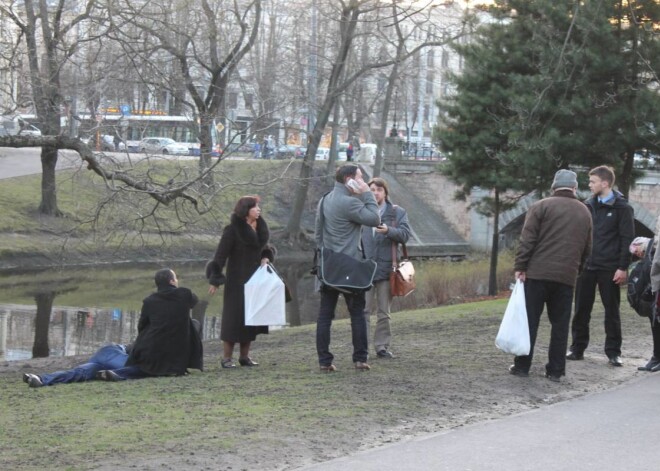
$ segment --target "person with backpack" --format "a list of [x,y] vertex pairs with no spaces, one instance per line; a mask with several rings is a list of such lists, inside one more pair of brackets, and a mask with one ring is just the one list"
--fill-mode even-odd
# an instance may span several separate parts
[[[658,301],[659,301],[660,283],[660,257],[656,249],[652,257],[650,271],[650,283],[653,299],[650,316],[651,327],[653,342],[653,355],[645,365],[638,367],[638,371],[646,371],[653,372],[660,371],[660,321]],[[646,251],[654,251],[654,239],[650,239],[647,244]]]
[[628,277],[627,294],[627,299],[631,307],[642,317],[651,318],[654,301],[651,289],[651,284],[650,275],[652,262],[655,251],[654,247],[648,245],[652,239],[645,237],[638,237],[633,240],[629,247],[630,253],[638,259],[631,267]]

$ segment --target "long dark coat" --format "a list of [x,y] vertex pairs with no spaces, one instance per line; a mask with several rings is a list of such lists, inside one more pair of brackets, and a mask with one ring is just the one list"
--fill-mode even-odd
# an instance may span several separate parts
[[[207,277],[211,285],[218,286],[225,283],[223,308],[220,337],[222,341],[243,343],[254,341],[257,335],[263,333],[268,334],[268,326],[246,326],[244,310],[244,285],[259,267],[262,258],[268,258],[272,263],[274,256],[272,248],[268,246],[269,234],[268,226],[263,218],[257,219],[256,231],[242,218],[232,215],[230,224],[225,227],[213,260],[207,267]],[[222,273],[226,263],[226,278]]]
[[185,373],[187,368],[203,369],[202,356],[202,344],[198,332],[193,326],[189,311],[196,305],[198,298],[188,288],[170,286],[160,289],[143,300],[143,304],[138,325],[138,335],[126,364],[137,366],[147,374],[158,376],[169,375],[180,375]]

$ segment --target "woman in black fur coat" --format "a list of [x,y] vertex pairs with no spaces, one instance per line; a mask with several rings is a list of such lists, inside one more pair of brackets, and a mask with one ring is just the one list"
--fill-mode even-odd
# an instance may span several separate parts
[[[259,365],[249,357],[250,346],[258,334],[268,333],[268,326],[246,326],[244,308],[244,285],[260,266],[274,260],[274,250],[268,245],[269,235],[268,227],[261,215],[258,196],[244,196],[239,199],[232,214],[230,224],[225,227],[213,260],[207,265],[207,276],[210,285],[209,294],[213,295],[221,284],[225,285],[220,337],[223,343],[223,358],[220,365],[224,368],[235,368],[236,366],[232,358],[235,344],[240,343],[239,363],[242,367]],[[226,276],[222,274],[226,263]]]

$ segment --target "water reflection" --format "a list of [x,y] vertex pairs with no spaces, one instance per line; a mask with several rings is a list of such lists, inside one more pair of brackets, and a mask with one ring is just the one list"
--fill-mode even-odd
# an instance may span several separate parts
[[[18,360],[36,357],[86,355],[91,354],[103,345],[110,343],[128,343],[136,337],[141,300],[154,290],[153,273],[163,266],[149,265],[56,270],[52,269],[39,272],[0,274],[0,360]],[[319,298],[314,291],[314,279],[309,273],[310,263],[287,264],[281,262],[276,268],[289,287],[293,300],[287,304],[287,324],[293,326],[316,322]],[[203,276],[204,264],[200,263],[172,264],[182,286],[190,287],[201,299],[191,315],[203,325],[203,339],[219,339],[223,289],[213,297],[207,295],[208,284]],[[343,306],[336,316],[341,319],[347,315]]]

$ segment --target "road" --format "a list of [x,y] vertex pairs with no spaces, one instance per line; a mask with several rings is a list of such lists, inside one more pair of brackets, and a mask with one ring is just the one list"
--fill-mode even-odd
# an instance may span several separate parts
[[[16,148],[0,147],[0,179],[11,178],[21,176],[41,173],[40,148]],[[81,167],[84,165],[77,152],[68,150],[60,150],[56,169],[59,170]],[[100,156],[106,155],[115,160],[122,161],[127,161],[130,155],[130,160],[134,164],[148,157],[146,154],[132,153],[129,155],[123,152],[107,152],[96,154]],[[159,155],[151,157],[181,160],[199,160],[198,156],[163,156]],[[246,160],[250,157],[240,156],[230,156],[225,160]]]
[[[0,147],[0,179],[4,179],[8,178],[41,173],[40,148],[14,148]],[[59,170],[69,168],[74,168],[82,165],[82,161],[76,152],[67,150],[61,150],[56,169]]]

